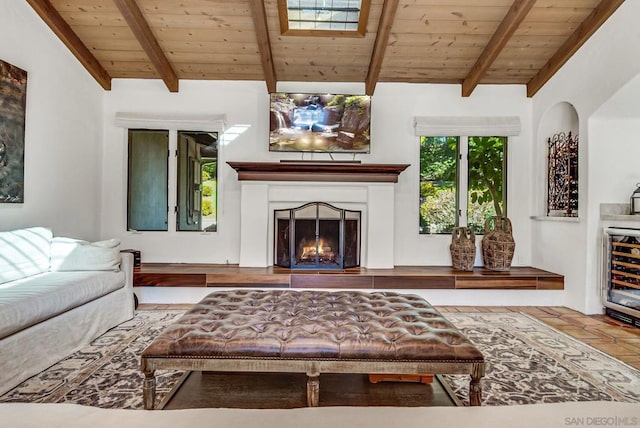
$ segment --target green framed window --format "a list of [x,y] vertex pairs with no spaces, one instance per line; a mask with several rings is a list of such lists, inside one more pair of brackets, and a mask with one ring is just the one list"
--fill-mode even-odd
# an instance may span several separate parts
[[[128,129],[127,230],[134,231],[187,231],[216,232],[218,227],[218,179],[217,175],[218,155],[218,132],[135,129]],[[175,201],[170,195],[176,195]]]
[[127,203],[127,230],[140,231],[168,231],[168,171],[169,131],[161,130],[129,129],[128,134],[128,180]]
[[178,147],[178,158],[177,227],[177,231],[202,231],[213,232],[217,231],[217,169],[218,147],[218,132],[177,131]]

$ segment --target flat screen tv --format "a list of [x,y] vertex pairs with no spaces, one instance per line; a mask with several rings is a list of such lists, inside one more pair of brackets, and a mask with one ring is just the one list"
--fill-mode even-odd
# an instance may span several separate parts
[[370,153],[370,96],[364,95],[300,93],[280,93],[270,93],[270,133],[269,150],[276,152],[321,152]]

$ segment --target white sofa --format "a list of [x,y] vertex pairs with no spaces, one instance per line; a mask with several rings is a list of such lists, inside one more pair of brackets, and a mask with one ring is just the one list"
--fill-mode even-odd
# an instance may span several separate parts
[[170,428],[194,426],[205,428],[225,428],[232,427],[255,428],[326,428],[354,428],[358,427],[377,428],[401,427],[406,428],[464,428],[479,427],[504,428],[575,427],[637,427],[640,421],[638,403],[624,402],[586,401],[575,402],[501,406],[441,407],[311,407],[291,409],[253,409],[197,408],[177,410],[148,411],[100,408],[64,403],[41,404],[37,403],[0,403],[0,420],[6,427],[17,428],[52,427],[79,428]]
[[0,233],[0,395],[79,349],[109,329],[133,317],[134,311],[133,284],[133,258],[131,254],[119,252],[119,240],[110,240],[91,243],[68,238],[53,237],[51,230],[41,227],[34,227]]

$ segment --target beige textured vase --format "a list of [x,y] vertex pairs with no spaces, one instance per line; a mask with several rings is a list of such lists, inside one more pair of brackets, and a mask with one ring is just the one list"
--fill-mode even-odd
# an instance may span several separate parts
[[465,227],[455,227],[452,232],[452,240],[450,246],[452,265],[453,269],[460,270],[469,271],[473,270],[476,252],[475,238],[475,234],[472,229]]
[[482,251],[485,269],[499,271],[509,271],[513,257],[515,248],[515,244],[512,233],[512,226],[510,220],[505,216],[494,216],[486,219],[485,224],[485,233],[482,242]]

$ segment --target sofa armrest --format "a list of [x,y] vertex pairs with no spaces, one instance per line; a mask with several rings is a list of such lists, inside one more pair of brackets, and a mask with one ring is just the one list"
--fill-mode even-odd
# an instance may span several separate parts
[[133,263],[134,259],[133,254],[126,252],[121,252],[121,264],[120,268],[125,274],[125,287],[133,291]]

